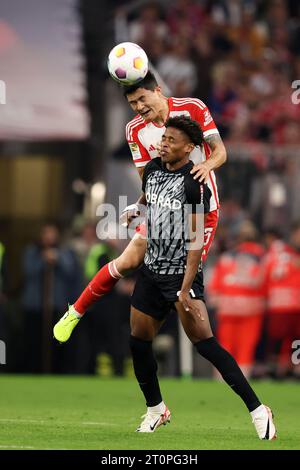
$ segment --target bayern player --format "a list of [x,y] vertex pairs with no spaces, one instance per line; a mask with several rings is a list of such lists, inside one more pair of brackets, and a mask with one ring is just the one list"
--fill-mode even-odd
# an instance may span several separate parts
[[[123,86],[124,93],[129,104],[137,116],[126,125],[126,136],[137,171],[142,179],[145,165],[154,158],[159,156],[158,145],[165,131],[165,123],[169,117],[184,115],[198,122],[203,133],[204,141],[202,146],[196,147],[191,153],[190,158],[195,164],[191,171],[193,178],[206,183],[211,193],[209,204],[209,212],[206,218],[204,230],[205,241],[202,256],[204,262],[214,237],[218,221],[219,205],[218,193],[214,171],[226,161],[226,151],[218,130],[207,107],[201,100],[194,98],[183,98],[165,97],[153,74],[149,71],[143,80],[131,86]],[[70,305],[68,310],[54,327],[54,337],[60,342],[67,342],[73,330],[88,308],[94,304],[101,297],[111,291],[120,278],[140,266],[143,261],[147,243],[142,225],[137,233],[120,256],[100,269],[73,305]],[[135,203],[124,210],[129,219],[138,214],[138,207]]]

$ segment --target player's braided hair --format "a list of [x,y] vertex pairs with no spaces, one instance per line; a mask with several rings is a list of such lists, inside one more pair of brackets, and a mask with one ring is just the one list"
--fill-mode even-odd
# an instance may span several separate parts
[[195,146],[199,146],[203,144],[204,140],[203,133],[197,121],[195,121],[184,115],[180,115],[178,116],[172,117],[167,120],[165,124],[165,128],[171,127],[180,130],[186,134],[190,140]]
[[137,89],[142,88],[149,90],[154,91],[158,84],[155,77],[152,72],[148,71],[144,79],[132,85],[121,85],[122,90],[125,97],[129,94],[134,93]]

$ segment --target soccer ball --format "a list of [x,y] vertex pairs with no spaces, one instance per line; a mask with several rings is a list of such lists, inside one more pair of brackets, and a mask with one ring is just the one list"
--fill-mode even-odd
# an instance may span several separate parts
[[144,50],[139,45],[129,42],[125,42],[117,45],[112,49],[108,57],[108,70],[112,78],[118,82],[125,85],[132,85],[142,80],[148,72],[148,58]]

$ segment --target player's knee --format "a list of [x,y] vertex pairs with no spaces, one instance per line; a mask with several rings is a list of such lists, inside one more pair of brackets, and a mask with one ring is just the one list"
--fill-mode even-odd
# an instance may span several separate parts
[[145,353],[149,353],[147,352],[152,349],[152,341],[142,339],[131,334],[130,339],[130,348],[133,356],[137,354],[140,355]]
[[153,334],[152,330],[150,331],[146,328],[139,325],[132,325],[131,328],[131,337],[133,337],[139,340],[140,341],[152,342],[153,338]]
[[134,251],[130,251],[130,252],[123,253],[120,257],[116,259],[116,266],[119,272],[123,275],[127,273],[129,271],[136,269],[141,263],[140,259]]

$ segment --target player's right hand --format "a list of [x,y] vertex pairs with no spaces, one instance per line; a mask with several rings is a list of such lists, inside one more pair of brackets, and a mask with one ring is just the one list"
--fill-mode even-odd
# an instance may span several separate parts
[[128,206],[122,211],[122,213],[120,217],[120,224],[125,227],[128,227],[132,221],[134,219],[140,216],[140,210],[137,204],[132,204]]

